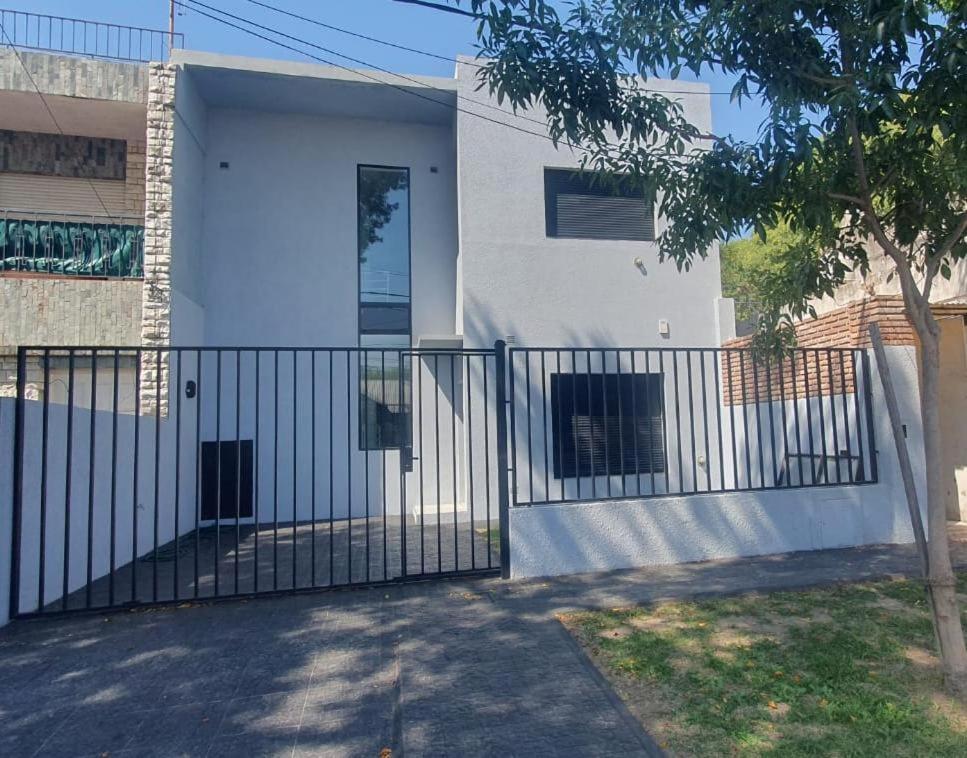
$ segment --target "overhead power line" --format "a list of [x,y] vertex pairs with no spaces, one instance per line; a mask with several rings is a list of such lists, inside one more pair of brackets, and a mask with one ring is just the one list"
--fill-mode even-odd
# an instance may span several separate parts
[[392,0],[395,2],[420,6],[435,10],[477,19],[479,16],[472,12],[457,7],[429,1],[430,0]]
[[[374,75],[370,72],[352,68],[277,40],[229,20],[233,19],[259,29],[356,63],[412,82],[422,87],[450,95],[451,91],[427,86],[425,82],[398,74],[372,65],[365,61],[339,53],[311,42],[257,23],[195,0],[173,0],[177,5],[193,10],[200,15],[270,43],[313,59],[322,63],[363,77],[396,90],[406,95],[419,98],[441,107],[446,108],[514,130],[554,142],[553,138],[545,132],[536,132],[453,104],[391,82]],[[513,118],[519,118],[546,125],[542,122],[497,108],[504,115]],[[200,10],[199,6],[220,14],[225,18]],[[495,108],[495,106],[471,100],[475,104]],[[463,98],[457,95],[458,100],[467,102],[467,98]]]
[[[198,0],[187,0],[196,4],[255,27],[278,34],[289,39],[301,42],[322,51],[415,84],[426,87],[426,82],[373,64],[289,35],[279,30],[263,26],[252,21],[204,4]],[[314,24],[324,28],[409,51],[433,56],[453,63],[454,59],[398,45],[394,43],[363,35],[288,11],[257,0],[246,0],[253,4],[305,22]],[[456,99],[495,111],[512,118],[517,118],[546,127],[546,121],[508,110],[492,103],[482,101],[456,94]],[[435,90],[445,92],[450,91],[429,87]],[[479,64],[470,64],[480,68]]]
[[[315,25],[325,29],[377,44],[419,55],[451,63],[457,62],[455,57],[433,52],[368,35],[338,26],[316,19],[258,0],[246,0],[246,2],[297,20]],[[641,91],[651,92],[660,94],[693,95],[698,93],[692,90],[660,89],[656,88],[640,87]],[[487,65],[470,60],[464,60],[458,62],[479,69],[485,69]],[[732,96],[732,91],[711,91],[706,94],[718,96]]]
[[[566,140],[556,140],[547,133],[545,122],[510,112],[496,106],[460,96],[452,91],[434,87],[421,80],[399,74],[364,61],[253,21],[196,0],[173,0],[177,5],[194,10],[198,14],[252,36],[333,67],[354,74],[391,88],[403,94],[421,99],[442,107],[510,129],[549,141],[556,145],[561,144],[574,148],[580,147]],[[516,118],[536,123],[543,127],[540,133],[472,110],[468,110],[445,100],[441,100],[410,88],[383,79],[369,71],[351,68],[261,33],[255,29],[270,33],[398,78],[412,82],[421,87],[448,95],[454,94],[457,100],[496,110],[506,117]],[[199,9],[204,8],[221,15],[216,16]],[[254,28],[239,25],[228,19],[233,19]]]
[[[12,51],[41,101],[57,131],[63,136],[68,136],[60,124],[53,111],[11,38],[7,33],[2,23],[0,23],[0,32]],[[103,199],[90,177],[85,177],[94,195],[110,220],[114,222],[114,216]]]
[[294,19],[315,25],[325,29],[396,49],[452,63],[456,60],[452,57],[403,45],[350,30],[315,19],[257,0],[245,0],[249,3],[289,17]]

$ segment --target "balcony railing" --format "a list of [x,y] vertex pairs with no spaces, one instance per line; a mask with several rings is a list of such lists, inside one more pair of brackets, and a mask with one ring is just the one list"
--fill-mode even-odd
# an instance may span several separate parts
[[144,229],[142,217],[102,218],[70,213],[34,213],[27,211],[0,208],[0,272],[15,272],[84,277],[139,278],[143,276]]
[[183,47],[183,34],[170,34],[165,31],[71,18],[4,9],[0,9],[0,20],[4,33],[0,35],[0,44],[22,49],[48,51],[115,60],[143,62],[168,60],[171,49]]

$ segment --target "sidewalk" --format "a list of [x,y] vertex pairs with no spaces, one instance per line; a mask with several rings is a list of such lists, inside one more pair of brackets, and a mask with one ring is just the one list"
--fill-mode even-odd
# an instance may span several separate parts
[[[553,616],[566,609],[635,605],[665,598],[787,588],[916,573],[919,565],[912,546],[881,546],[682,565],[506,584],[498,580],[438,581],[381,588],[14,623],[0,633],[0,755],[212,756],[226,754],[294,756],[375,755],[383,748],[412,756],[517,755],[646,755],[655,751],[649,738]],[[967,565],[967,541],[957,538],[955,561]]]

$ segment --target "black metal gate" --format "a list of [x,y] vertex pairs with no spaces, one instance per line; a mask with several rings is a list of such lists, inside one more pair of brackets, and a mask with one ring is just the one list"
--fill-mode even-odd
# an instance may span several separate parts
[[340,348],[20,348],[18,362],[11,615],[24,616],[496,572],[508,566],[504,350],[440,350]]

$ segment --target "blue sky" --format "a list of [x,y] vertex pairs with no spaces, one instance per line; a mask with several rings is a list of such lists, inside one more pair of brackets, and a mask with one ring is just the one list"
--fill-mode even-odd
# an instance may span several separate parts
[[[264,0],[270,4],[357,32],[446,56],[475,53],[475,25],[471,19],[388,0]],[[292,20],[253,5],[245,0],[202,0],[207,4],[278,29],[380,67],[403,73],[452,76],[453,64],[375,44]],[[22,10],[167,30],[169,0],[22,0],[8,0],[5,6]],[[299,59],[298,55],[215,22],[192,11],[179,11],[175,29],[185,34],[185,46],[193,49],[252,56]],[[751,140],[762,118],[762,111],[758,106],[746,104],[741,108],[729,102],[728,96],[712,96],[715,133]],[[716,91],[728,91],[733,83],[727,77],[710,75],[702,78]]]

